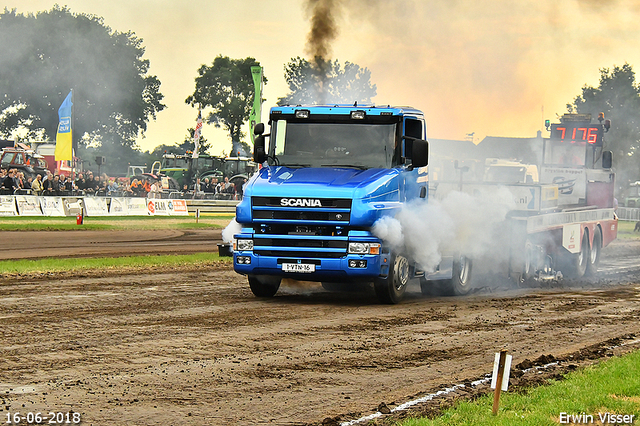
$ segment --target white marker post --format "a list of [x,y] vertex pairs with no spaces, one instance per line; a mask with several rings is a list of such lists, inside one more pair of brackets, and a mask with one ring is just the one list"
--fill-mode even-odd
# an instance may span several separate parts
[[[499,407],[499,400],[501,391],[507,391],[509,379],[512,356],[507,354],[507,350],[501,350],[500,352],[495,354],[493,373],[492,377],[491,388],[495,389],[493,407],[493,416],[497,415]],[[500,382],[500,386],[496,385]]]
[[196,223],[199,223],[200,211],[199,209],[196,209],[195,215],[196,219]]

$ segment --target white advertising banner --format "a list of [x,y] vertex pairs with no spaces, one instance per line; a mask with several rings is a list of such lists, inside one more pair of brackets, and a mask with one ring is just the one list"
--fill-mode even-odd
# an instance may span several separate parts
[[125,198],[113,197],[109,204],[109,211],[110,215],[117,216],[124,216],[128,215],[128,205]]
[[147,203],[147,198],[132,197],[130,198],[125,198],[127,207],[126,206],[128,216],[148,216],[149,214]]
[[0,216],[16,216],[17,212],[15,199],[13,195],[0,195]]
[[64,206],[62,197],[38,197],[40,201],[40,206],[45,217],[46,216],[65,216]]
[[85,197],[82,199],[84,207],[84,214],[89,217],[94,216],[109,216],[109,210],[107,204],[106,198],[100,197]]
[[175,216],[184,215],[189,215],[188,210],[186,200],[176,199],[168,200],[167,208],[168,206],[169,215]]
[[31,195],[16,195],[15,198],[19,215],[24,216],[42,216],[43,214],[41,207],[40,202],[37,196]]
[[147,199],[148,211],[150,215],[169,215],[168,204],[169,200],[157,199]]

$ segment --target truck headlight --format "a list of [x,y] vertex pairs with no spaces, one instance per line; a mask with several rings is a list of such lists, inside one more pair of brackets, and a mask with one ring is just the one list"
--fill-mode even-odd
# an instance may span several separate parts
[[351,254],[376,254],[376,255],[380,253],[380,243],[352,242],[348,246],[348,253]]
[[254,246],[253,240],[249,239],[237,239],[236,243],[237,251],[249,251],[253,250]]

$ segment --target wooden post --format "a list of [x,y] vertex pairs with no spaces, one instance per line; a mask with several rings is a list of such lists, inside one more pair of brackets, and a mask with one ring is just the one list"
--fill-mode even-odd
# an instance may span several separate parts
[[499,354],[499,361],[498,368],[497,377],[494,395],[493,408],[493,416],[497,415],[499,408],[499,402],[501,391],[503,378],[504,374],[507,351],[502,349]]

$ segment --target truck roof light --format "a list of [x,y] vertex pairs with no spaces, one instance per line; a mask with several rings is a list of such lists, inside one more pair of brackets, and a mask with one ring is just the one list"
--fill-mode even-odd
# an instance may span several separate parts
[[296,110],[295,115],[296,118],[305,119],[309,118],[310,112],[309,110]]
[[351,114],[351,119],[364,119],[366,115],[365,111],[357,110],[359,111],[352,111]]

